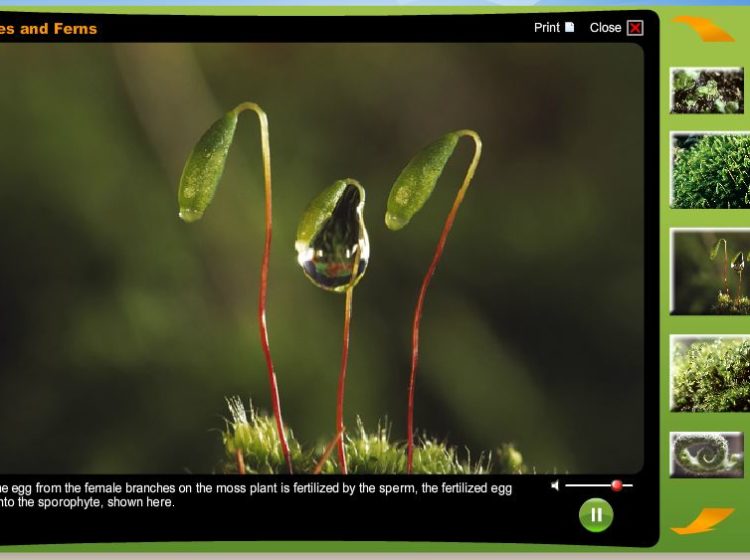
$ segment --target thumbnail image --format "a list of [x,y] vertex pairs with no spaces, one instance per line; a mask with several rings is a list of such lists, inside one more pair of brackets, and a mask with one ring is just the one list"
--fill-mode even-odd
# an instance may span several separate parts
[[672,207],[683,209],[733,209],[750,208],[750,135],[745,132],[733,132],[687,133],[677,132],[672,134],[672,157],[671,166],[672,196]]
[[672,228],[671,236],[671,313],[677,315],[750,315],[750,303],[748,281],[745,271],[746,259],[750,259],[750,229],[744,228],[712,229],[694,228]]
[[[624,44],[517,45],[500,43],[30,44],[0,44],[0,123],[13,133],[0,136],[3,274],[0,289],[0,473],[407,473],[632,473],[641,470],[644,444],[644,339],[643,60],[640,47]],[[430,269],[447,217],[461,187],[465,195],[433,276]],[[630,350],[613,363],[612,337]],[[416,347],[413,324],[421,292],[421,323]]]
[[671,442],[670,450],[671,454],[671,478],[744,478],[744,438],[742,433],[736,432],[725,433],[721,432],[674,432],[670,434]]
[[690,336],[674,335],[672,339],[671,395],[673,412],[750,412],[750,336]]
[[671,68],[671,112],[677,114],[744,114],[744,68]]

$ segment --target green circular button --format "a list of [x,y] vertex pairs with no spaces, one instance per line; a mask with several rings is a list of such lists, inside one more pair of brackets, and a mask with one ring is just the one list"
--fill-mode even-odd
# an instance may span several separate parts
[[591,532],[597,533],[606,530],[611,524],[614,517],[614,513],[610,504],[605,500],[598,498],[592,498],[583,503],[579,511],[579,519],[583,527]]

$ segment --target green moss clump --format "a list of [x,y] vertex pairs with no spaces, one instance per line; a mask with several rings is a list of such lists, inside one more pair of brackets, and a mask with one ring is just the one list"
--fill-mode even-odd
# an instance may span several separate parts
[[710,412],[735,412],[750,411],[750,340],[725,339],[710,341],[693,342],[687,349],[681,346],[676,348],[674,359],[673,404],[673,411]]
[[[226,472],[237,472],[237,451],[240,450],[244,460],[246,474],[271,474],[288,472],[281,448],[278,444],[278,434],[274,418],[256,412],[251,405],[247,411],[238,396],[226,399],[231,418],[226,420],[226,428],[222,433],[222,440],[227,459],[222,469]],[[307,465],[310,459],[303,452],[301,446],[291,431],[287,429],[286,434],[293,465]]]
[[676,147],[674,155],[673,182],[674,187],[673,208],[712,208],[717,209],[750,208],[750,136],[728,135],[712,135],[703,137],[689,147],[685,148]]
[[[367,433],[362,422],[358,417],[356,428],[352,434],[346,436],[346,446],[347,466],[349,474],[406,474],[406,444],[391,441],[389,426],[379,424],[375,432]],[[424,438],[420,445],[415,447],[413,473],[418,474],[483,474],[489,471],[489,462],[481,458],[473,464],[470,460],[460,461],[456,449],[443,443]],[[322,469],[322,473],[335,474],[339,472],[338,463],[330,457]]]
[[727,294],[720,292],[718,296],[716,305],[712,308],[714,313],[718,315],[746,315],[750,314],[750,300],[748,297],[744,296],[738,299],[734,298]]
[[[220,469],[227,474],[238,473],[237,451],[242,455],[246,474],[267,474],[286,473],[286,463],[279,447],[274,418],[256,412],[251,406],[247,412],[238,397],[227,398],[231,419],[226,419],[226,427],[222,434],[225,457]],[[418,474],[523,474],[527,472],[521,453],[511,444],[504,443],[493,453],[483,453],[473,462],[467,451],[466,458],[462,458],[457,448],[424,436],[414,450],[413,473]],[[406,474],[406,443],[391,441],[388,423],[380,424],[374,432],[367,433],[361,419],[357,418],[356,429],[345,435],[346,443],[347,469],[350,474]],[[313,473],[324,454],[326,443],[318,444],[305,451],[290,431],[286,431],[295,474]],[[334,451],[320,467],[320,472],[324,474],[338,474],[339,468]]]

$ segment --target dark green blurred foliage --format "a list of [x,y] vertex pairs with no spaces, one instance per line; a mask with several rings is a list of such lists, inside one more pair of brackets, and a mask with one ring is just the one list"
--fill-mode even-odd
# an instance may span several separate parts
[[715,259],[710,258],[720,239],[726,239],[729,257],[733,262],[738,252],[746,252],[750,247],[750,232],[723,230],[705,231],[678,231],[674,233],[672,253],[673,262],[672,279],[672,313],[705,315],[720,314],[725,315],[746,314],[750,313],[750,300],[746,295],[749,289],[747,275],[740,276],[730,265],[728,272],[728,282],[729,294],[726,293],[724,275],[725,264],[723,246],[716,253]]
[[703,412],[738,412],[750,410],[750,339],[719,339],[711,341],[695,341],[686,346],[679,345],[675,348],[674,357],[673,398],[672,409],[676,411]]
[[673,208],[750,208],[750,136],[724,135],[710,135],[703,137],[685,147],[680,147],[680,141],[676,139],[674,150],[673,183]]
[[744,69],[716,70],[681,69],[674,71],[672,78],[673,97],[672,104],[672,113],[744,113]]
[[[174,198],[185,159],[201,134],[221,115],[245,99],[259,103],[269,115],[274,185],[274,231],[268,300],[268,324],[285,419],[305,450],[332,439],[343,308],[300,275],[294,249],[295,227],[308,200],[338,177],[357,177],[367,190],[372,253],[366,281],[356,288],[345,419],[353,432],[359,415],[369,434],[376,432],[379,418],[392,419],[392,440],[404,439],[411,318],[417,291],[455,192],[441,187],[398,240],[381,224],[390,187],[410,156],[445,131],[471,127],[481,133],[486,151],[433,280],[423,318],[416,416],[419,431],[473,455],[513,441],[528,465],[542,472],[634,472],[641,468],[643,423],[642,51],[635,45],[390,44],[86,45],[0,44],[2,124],[11,134],[0,135],[0,246],[5,262],[0,286],[0,472],[211,472],[222,455],[223,398],[235,394],[269,411],[268,386],[255,315],[263,232],[263,183],[258,133],[251,123],[239,126],[212,211],[194,225],[179,221]],[[459,143],[443,174],[445,185],[459,185],[471,155],[471,143]],[[612,360],[613,343],[626,350]]]

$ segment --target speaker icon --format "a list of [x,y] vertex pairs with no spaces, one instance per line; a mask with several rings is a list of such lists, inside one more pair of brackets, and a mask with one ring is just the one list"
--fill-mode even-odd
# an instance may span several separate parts
[[551,488],[557,491],[559,491],[559,480],[556,480],[551,483]]

